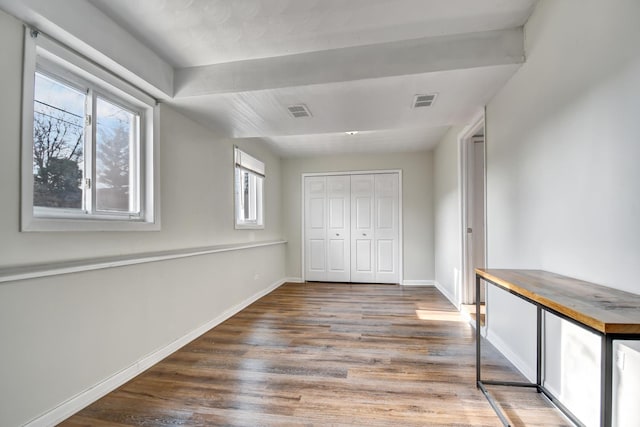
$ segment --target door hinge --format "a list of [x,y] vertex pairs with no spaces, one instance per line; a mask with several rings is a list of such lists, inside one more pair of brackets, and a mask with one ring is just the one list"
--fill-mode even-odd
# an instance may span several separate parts
[[85,118],[85,126],[91,126],[92,122],[92,116],[90,115],[86,115]]
[[91,189],[91,178],[85,178],[85,188],[87,189]]

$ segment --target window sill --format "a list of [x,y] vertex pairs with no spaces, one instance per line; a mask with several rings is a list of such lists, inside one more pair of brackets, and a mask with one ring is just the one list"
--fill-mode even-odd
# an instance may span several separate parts
[[21,232],[50,232],[73,231],[159,231],[161,227],[160,221],[150,222],[142,220],[132,220],[127,218],[117,219],[105,219],[97,217],[87,218],[72,218],[32,217],[22,223]]
[[235,224],[235,228],[236,230],[247,229],[257,230],[261,229],[265,229],[265,226],[263,225],[249,224]]

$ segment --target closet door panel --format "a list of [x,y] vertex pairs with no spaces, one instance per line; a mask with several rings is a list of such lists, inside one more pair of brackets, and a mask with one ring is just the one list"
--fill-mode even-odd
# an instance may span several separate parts
[[345,246],[343,241],[334,239],[329,239],[329,271],[334,272],[345,271]]
[[308,208],[309,210],[309,218],[308,225],[310,229],[324,232],[325,225],[324,216],[324,207],[325,201],[323,197],[318,197],[310,199]]
[[399,277],[399,175],[391,174],[375,174],[375,245],[375,283],[399,283]]
[[355,271],[357,273],[370,274],[373,270],[372,259],[370,255],[373,251],[372,244],[371,246],[372,240],[370,239],[367,240],[363,239],[357,239],[355,243],[356,247],[356,253],[355,262],[356,260]]
[[393,240],[377,239],[377,271],[384,273],[392,273],[394,270],[394,261],[393,263],[394,247],[393,249],[394,244]]
[[305,210],[304,214],[305,240],[305,279],[312,281],[323,281],[327,280],[327,264],[326,260],[327,246],[326,240],[327,230],[326,215],[327,211],[326,182],[326,177],[305,177]]
[[327,232],[328,249],[327,280],[338,282],[349,282],[351,273],[350,264],[350,197],[351,189],[350,178],[347,174],[343,176],[327,176],[328,223]]
[[377,202],[376,223],[376,230],[393,230],[394,226],[394,220],[396,220],[396,215],[394,209],[396,208],[393,197],[385,196],[378,198]]
[[367,230],[372,228],[371,219],[372,221],[372,198],[369,196],[361,197],[355,197],[355,206],[356,210],[355,221],[355,225],[357,229]]
[[326,251],[324,239],[309,239],[309,267],[308,271],[317,274],[322,275],[325,271],[325,255]]
[[351,282],[373,283],[375,279],[374,240],[374,175],[351,175],[351,200],[352,212],[351,221],[352,225],[351,236],[351,249],[352,257],[355,261],[352,266],[351,271]]

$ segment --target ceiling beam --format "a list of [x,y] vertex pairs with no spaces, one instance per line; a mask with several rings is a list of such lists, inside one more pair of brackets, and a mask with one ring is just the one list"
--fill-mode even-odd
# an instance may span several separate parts
[[331,83],[385,77],[520,63],[524,62],[524,31],[520,28],[425,38],[283,56],[179,69],[175,70],[175,97],[185,97],[236,92],[240,92]]
[[154,52],[132,36],[89,2],[84,0],[0,0],[1,9],[74,49],[157,98],[164,99],[173,96],[174,70],[170,65]]

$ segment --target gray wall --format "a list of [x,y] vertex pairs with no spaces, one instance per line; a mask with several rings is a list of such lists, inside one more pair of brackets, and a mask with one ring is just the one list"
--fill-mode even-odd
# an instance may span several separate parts
[[[640,44],[640,2],[633,0],[600,1],[596,0],[541,1],[525,28],[527,61],[487,107],[488,265],[494,268],[540,268],[640,294],[640,167]],[[547,330],[547,383],[586,424],[594,426],[598,419],[599,367],[599,348],[592,336],[548,315]],[[525,372],[534,370],[534,311],[509,295],[490,289],[488,322],[490,336]]]
[[297,278],[301,277],[301,177],[302,173],[394,169],[402,169],[403,173],[404,280],[434,280],[433,231],[433,156],[431,152],[364,155],[347,155],[305,158],[288,158],[282,160],[282,181],[283,207],[282,211],[285,236],[288,242],[287,259],[287,276]]
[[[284,277],[285,246],[279,245],[182,259],[11,282],[0,283],[0,426],[21,425],[108,378],[219,316],[232,307],[261,292]],[[209,131],[166,106],[161,107],[161,196],[162,230],[158,232],[100,232],[19,233],[20,135],[23,27],[20,22],[0,11],[0,121],[2,153],[0,165],[0,267],[195,247],[281,238],[280,213],[280,160],[262,145],[248,141],[235,141],[245,149],[266,162],[266,230],[234,230],[232,141],[218,139]]]

